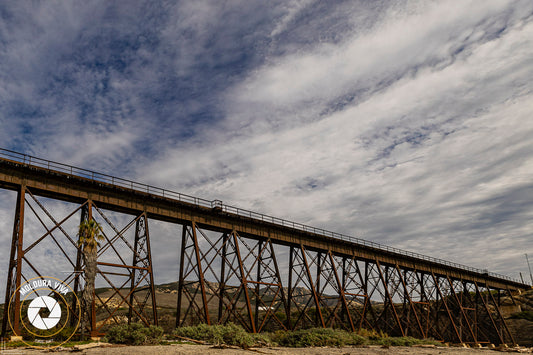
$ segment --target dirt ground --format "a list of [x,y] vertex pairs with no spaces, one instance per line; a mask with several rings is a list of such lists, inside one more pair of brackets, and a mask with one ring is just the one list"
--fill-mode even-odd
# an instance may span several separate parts
[[440,347],[436,348],[414,347],[392,347],[387,349],[379,346],[373,346],[361,348],[352,347],[332,348],[282,348],[278,347],[272,348],[261,348],[253,350],[246,350],[230,348],[222,349],[218,349],[211,346],[201,345],[180,344],[178,345],[154,346],[126,347],[104,348],[96,348],[86,350],[82,353],[90,355],[96,354],[123,355],[153,354],[156,355],[187,355],[191,354],[214,355],[246,355],[259,354],[284,355],[294,354],[297,355],[335,355],[380,354],[384,355],[391,354],[430,355],[481,354],[496,354],[500,352],[491,351],[487,349],[469,349],[454,347]]
[[[487,354],[497,354],[501,352],[492,351],[486,348],[482,349],[475,349],[452,347],[397,347],[383,348],[379,346],[359,347],[325,348],[283,348],[277,347],[246,350],[234,348],[226,348],[222,349],[207,345],[175,344],[174,345],[154,346],[120,346],[93,348],[75,352],[81,354],[94,355],[98,354],[113,355],[139,355],[143,354],[164,355],[189,355],[193,354],[212,355],[245,355],[259,354],[282,355],[354,355],[362,354],[377,355],[399,354],[414,355],[459,355],[476,354],[480,355]],[[30,355],[49,351],[33,349],[18,349],[14,350],[0,350],[0,355],[22,355],[26,354]],[[73,350],[65,350],[53,351],[59,353],[69,353]],[[531,353],[531,349],[521,351]]]

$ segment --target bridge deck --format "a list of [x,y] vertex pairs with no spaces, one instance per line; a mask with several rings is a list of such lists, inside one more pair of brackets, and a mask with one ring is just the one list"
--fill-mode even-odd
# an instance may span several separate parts
[[241,234],[251,238],[270,238],[276,243],[286,245],[302,245],[311,250],[330,250],[336,255],[352,257],[399,267],[404,269],[435,274],[469,282],[476,282],[491,288],[513,290],[530,288],[530,286],[502,275],[434,258],[323,230],[225,205],[218,201],[210,201],[74,167],[29,156],[6,150],[0,149],[0,188],[15,190],[24,184],[34,194],[70,202],[82,202],[89,199],[102,208],[124,213],[137,214],[144,211],[150,218],[180,224],[194,222],[204,228],[220,231],[235,230]]

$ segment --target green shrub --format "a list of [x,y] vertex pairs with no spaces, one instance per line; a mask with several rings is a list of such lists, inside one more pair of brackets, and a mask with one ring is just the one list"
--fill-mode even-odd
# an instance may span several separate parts
[[173,334],[182,337],[205,341],[217,345],[225,344],[228,345],[232,345],[247,348],[252,346],[258,342],[265,341],[267,340],[261,336],[248,334],[241,326],[229,323],[226,325],[214,325],[210,326],[205,324],[201,324],[196,326],[181,327],[176,329]]
[[405,346],[409,347],[415,345],[423,344],[442,345],[442,344],[434,340],[430,339],[419,339],[407,336],[408,337],[385,337],[371,341],[370,340],[370,344],[374,345],[395,346]]
[[127,324],[111,327],[107,332],[105,338],[106,341],[112,343],[135,345],[157,344],[163,339],[163,328],[153,325],[146,327],[138,323],[133,323],[128,325]]
[[329,328],[314,328],[310,329],[291,331],[278,331],[271,334],[271,340],[282,346],[289,347],[305,347],[332,346],[337,347],[349,345],[360,345],[365,343],[365,338],[355,333]]
[[381,331],[368,330],[362,329],[356,332],[351,332],[339,329],[325,328],[315,328],[290,331],[279,330],[271,333],[255,334],[248,333],[240,326],[230,323],[226,325],[215,325],[211,326],[204,324],[193,326],[181,327],[174,330],[173,334],[178,337],[188,338],[198,340],[217,345],[232,345],[247,348],[254,346],[277,345],[285,347],[320,347],[327,346],[331,347],[354,346],[368,344],[374,345],[397,346],[410,346],[418,344],[430,344],[439,345],[441,344],[433,340],[422,340],[410,337],[390,337]]

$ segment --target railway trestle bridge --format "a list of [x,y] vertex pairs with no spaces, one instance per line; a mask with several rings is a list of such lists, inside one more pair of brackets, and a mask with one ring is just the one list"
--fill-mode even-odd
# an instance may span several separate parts
[[[502,298],[513,300],[513,295],[531,286],[501,275],[394,248],[225,205],[219,200],[210,201],[6,150],[0,148],[0,188],[17,191],[6,288],[5,305],[2,327],[2,337],[9,333],[21,335],[23,331],[19,317],[21,304],[18,288],[28,279],[50,275],[51,266],[41,264],[44,251],[54,258],[54,266],[62,268],[64,274],[57,276],[79,294],[84,285],[83,272],[84,267],[76,234],[81,221],[94,219],[103,226],[105,240],[98,249],[97,284],[112,290],[112,298],[95,294],[95,300],[88,311],[90,321],[80,329],[96,336],[109,324],[135,320],[148,324],[158,324],[153,266],[150,242],[157,243],[159,237],[149,235],[149,220],[169,222],[176,226],[176,262],[179,266],[176,314],[176,326],[200,323],[219,324],[231,321],[252,332],[280,329],[298,329],[312,327],[334,327],[354,331],[363,328],[384,332],[390,335],[428,338],[457,343],[515,343],[501,311]],[[73,301],[69,311],[76,315],[76,305]]]

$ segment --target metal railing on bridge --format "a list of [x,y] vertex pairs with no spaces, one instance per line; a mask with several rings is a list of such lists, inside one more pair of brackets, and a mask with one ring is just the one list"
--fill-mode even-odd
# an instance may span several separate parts
[[65,164],[36,157],[6,149],[0,148],[0,158],[14,161],[29,166],[34,166],[53,171],[57,171],[78,177],[144,192],[163,197],[168,198],[202,207],[216,208],[220,211],[254,219],[302,231],[350,242],[363,246],[386,251],[392,253],[439,264],[463,270],[520,283],[520,281],[505,275],[490,272],[485,269],[480,269],[409,251],[338,233],[279,218],[224,204],[219,200],[209,200],[129,180]]

